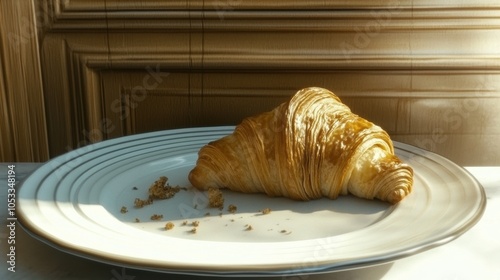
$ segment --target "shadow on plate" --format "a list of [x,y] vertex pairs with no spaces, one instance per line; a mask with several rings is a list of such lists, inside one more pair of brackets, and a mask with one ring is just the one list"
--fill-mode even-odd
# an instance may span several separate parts
[[185,219],[200,218],[208,216],[224,215],[230,213],[229,206],[234,206],[234,213],[262,215],[263,209],[269,209],[274,212],[287,211],[299,214],[309,214],[322,211],[326,211],[339,214],[360,215],[373,215],[390,212],[395,206],[378,200],[369,200],[355,197],[351,195],[341,196],[336,199],[323,198],[309,201],[298,201],[280,197],[269,197],[263,194],[248,194],[235,192],[228,190],[223,190],[224,203],[224,207],[220,209],[209,207],[209,200],[207,192],[202,192],[190,187],[179,192],[172,198],[161,200],[156,200],[151,204],[140,208],[134,207],[134,202],[136,198],[147,200],[147,190],[134,190],[124,191],[117,199],[117,204],[103,205],[112,214],[120,220],[125,221],[128,219],[121,210],[124,206],[127,210],[137,210],[145,212],[151,212],[158,211],[163,212],[174,219]]

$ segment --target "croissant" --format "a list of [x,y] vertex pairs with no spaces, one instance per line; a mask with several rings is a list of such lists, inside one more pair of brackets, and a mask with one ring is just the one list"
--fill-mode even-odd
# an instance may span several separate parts
[[400,160],[394,153],[393,144],[388,134],[381,128],[353,113],[334,93],[322,88],[313,87],[300,90],[288,101],[278,106],[272,111],[244,119],[241,124],[237,125],[233,133],[218,140],[209,143],[199,150],[196,165],[189,174],[190,183],[198,189],[223,188],[245,193],[264,193],[270,196],[281,196],[296,200],[309,200],[324,197],[334,199],[341,195],[351,194],[358,197],[369,199],[377,199],[394,204],[399,202],[412,191],[413,171],[411,167]]

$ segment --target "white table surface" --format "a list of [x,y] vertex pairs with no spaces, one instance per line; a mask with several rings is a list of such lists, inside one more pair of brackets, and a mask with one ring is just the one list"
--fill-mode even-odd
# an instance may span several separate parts
[[[422,279],[430,280],[434,279],[447,280],[473,279],[478,280],[500,279],[500,166],[498,167],[465,167],[469,172],[476,177],[485,189],[487,200],[486,210],[481,220],[471,229],[458,238],[446,244],[412,256],[390,263],[367,268],[325,274],[278,277],[266,277],[258,279],[292,279],[296,280],[311,279],[393,279],[397,280]],[[125,268],[101,263],[71,255],[57,250],[31,237],[19,227],[16,227],[16,263],[15,272],[9,272],[7,262],[9,229],[7,227],[7,163],[0,163],[0,217],[4,224],[0,230],[0,279],[99,279],[114,280],[167,279],[215,279],[215,277],[192,276],[158,273]],[[41,165],[37,163],[15,163],[16,181],[20,181],[27,175]]]

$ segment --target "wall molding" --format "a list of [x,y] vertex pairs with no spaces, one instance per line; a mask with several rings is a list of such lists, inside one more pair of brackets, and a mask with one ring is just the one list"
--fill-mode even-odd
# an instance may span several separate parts
[[244,1],[240,0],[172,1],[141,1],[141,5],[127,1],[105,0],[91,2],[80,0],[42,0],[39,11],[45,25],[44,31],[94,30],[98,29],[119,30],[163,30],[216,32],[221,31],[259,32],[282,31],[305,32],[309,31],[338,32],[349,32],[361,28],[380,28],[386,31],[408,30],[493,29],[500,29],[500,4],[490,1],[481,1],[490,3],[471,3],[457,7],[449,5],[449,1],[423,2],[415,5],[410,1],[395,1],[384,4],[375,4],[370,1],[308,1],[304,0],[288,1]]

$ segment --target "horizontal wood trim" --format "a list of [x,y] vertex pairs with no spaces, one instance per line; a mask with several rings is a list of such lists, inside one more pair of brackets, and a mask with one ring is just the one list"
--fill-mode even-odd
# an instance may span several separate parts
[[132,1],[102,0],[97,1],[55,0],[44,0],[40,6],[38,15],[44,23],[45,30],[106,29],[110,30],[145,29],[206,31],[211,32],[226,30],[267,32],[272,31],[300,31],[349,32],[362,28],[377,28],[386,31],[403,30],[496,29],[500,28],[500,4],[492,1],[484,1],[458,5],[445,1],[427,1],[416,4],[411,1],[399,1],[372,3],[363,1],[277,1],[210,0],[204,1]]
[[[49,37],[60,37],[74,53],[95,54],[97,59],[86,61],[94,68],[104,68],[109,66],[118,69],[143,68],[147,65],[159,63],[163,66],[174,69],[209,70],[282,70],[286,69],[290,71],[305,69],[320,70],[439,70],[452,71],[456,70],[479,71],[484,70],[491,71],[500,69],[500,42],[496,39],[500,34],[500,29],[477,32],[446,32],[446,40],[440,40],[444,36],[441,32],[409,33],[380,33],[375,36],[361,38],[355,33],[315,33],[311,32],[241,33],[236,32],[202,34],[177,32],[159,33],[150,32],[116,33],[95,35],[91,33],[50,34]],[[90,42],[93,36],[100,38],[97,42]]]
[[475,56],[465,57],[451,56],[447,57],[428,56],[417,58],[393,57],[395,56],[363,58],[354,57],[348,61],[342,57],[322,56],[313,56],[300,58],[292,55],[288,56],[258,55],[229,55],[224,57],[217,55],[204,55],[203,64],[199,63],[196,67],[190,66],[187,62],[189,55],[185,54],[185,60],[177,55],[158,56],[157,59],[147,58],[152,55],[144,54],[143,58],[136,53],[137,60],[120,59],[118,55],[112,55],[111,60],[94,58],[88,60],[88,65],[93,68],[109,68],[111,64],[113,69],[143,69],[149,65],[159,65],[163,68],[167,68],[175,70],[181,70],[223,72],[230,71],[253,72],[257,71],[272,72],[278,71],[298,72],[311,71],[315,72],[319,71],[366,70],[407,71],[423,71],[427,72],[443,70],[454,72],[460,71],[470,73],[487,73],[500,71],[500,57],[479,57]]
[[428,8],[440,9],[444,8],[457,10],[481,7],[499,7],[500,5],[496,0],[485,0],[456,3],[448,0],[425,0],[416,2],[409,0],[377,1],[367,0],[338,0],[334,1],[314,0],[294,0],[280,1],[258,0],[173,0],[166,1],[158,0],[125,1],[119,0],[44,0],[49,1],[65,10],[81,10],[96,11],[107,7],[109,11],[138,10],[186,9],[190,8],[196,10],[207,9],[246,10],[300,10],[345,9],[349,10],[358,9],[362,10],[371,9],[378,9],[390,7],[401,7],[419,9],[430,9]]

